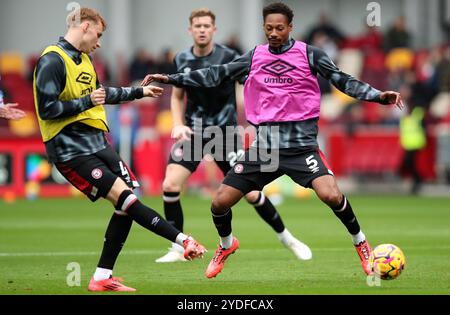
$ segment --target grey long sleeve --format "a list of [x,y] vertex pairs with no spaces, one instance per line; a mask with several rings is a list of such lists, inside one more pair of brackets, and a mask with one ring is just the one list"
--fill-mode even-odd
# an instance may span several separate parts
[[218,86],[225,80],[237,81],[248,74],[250,70],[253,51],[249,52],[227,64],[218,65],[214,65],[207,68],[201,69],[184,74],[179,73],[177,74],[169,75],[169,83],[177,86],[204,87],[209,88]]
[[319,74],[323,77],[331,82],[337,89],[346,94],[357,99],[376,102],[383,103],[380,99],[380,91],[374,88],[367,83],[358,80],[348,74],[343,72],[338,68],[324,51],[314,46],[307,46],[308,54],[308,58],[311,70],[314,74]]

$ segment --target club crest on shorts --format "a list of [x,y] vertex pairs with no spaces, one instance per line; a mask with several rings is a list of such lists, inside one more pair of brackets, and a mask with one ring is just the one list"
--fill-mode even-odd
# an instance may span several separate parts
[[234,172],[240,174],[238,173],[242,173],[244,169],[243,165],[241,164],[236,164],[234,167]]
[[92,170],[91,175],[94,179],[99,179],[101,178],[103,174],[101,169],[97,168],[96,168]]

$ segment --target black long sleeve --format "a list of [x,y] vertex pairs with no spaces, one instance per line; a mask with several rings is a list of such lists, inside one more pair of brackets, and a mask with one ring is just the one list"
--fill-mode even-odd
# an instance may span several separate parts
[[144,96],[143,93],[143,88],[141,87],[118,87],[120,88],[112,87],[104,87],[105,89],[106,95],[105,104],[117,104],[125,102],[133,101],[133,100],[142,98]]
[[314,46],[307,46],[308,59],[312,72],[320,75],[331,82],[334,86],[342,92],[352,97],[362,100],[371,101],[381,103],[383,103],[380,98],[380,91],[366,83],[358,80],[348,74],[343,72],[338,68],[324,51]]
[[207,68],[201,69],[187,73],[181,73],[169,75],[169,83],[180,87],[184,86],[197,87],[203,87],[210,88],[219,86],[223,81],[228,80],[237,81],[249,74],[253,52],[252,50],[229,63],[220,65],[214,65]]
[[[334,86],[344,93],[352,97],[362,100],[384,103],[380,98],[380,91],[366,83],[358,80],[350,75],[343,72],[336,66],[323,50],[312,46],[308,46],[308,58],[311,70],[316,74],[320,75],[331,82]],[[221,65],[216,65],[190,72],[191,73],[180,73],[169,76],[169,83],[177,86],[206,87],[215,87],[225,80],[239,80],[249,74],[254,50],[252,50],[230,63]],[[289,49],[287,45],[282,51]]]
[[[36,68],[36,93],[38,105],[39,115],[43,120],[59,119],[74,116],[93,107],[90,95],[68,101],[60,101],[59,96],[65,88],[66,78],[66,72],[63,60],[57,53],[50,52],[40,58]],[[105,104],[117,104],[138,99],[143,97],[143,88],[139,87],[104,87],[106,94]],[[97,87],[100,87],[100,83],[97,81]]]

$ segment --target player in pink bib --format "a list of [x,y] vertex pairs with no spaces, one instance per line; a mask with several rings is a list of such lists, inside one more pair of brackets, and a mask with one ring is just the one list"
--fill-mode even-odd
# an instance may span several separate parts
[[312,188],[320,199],[331,208],[347,229],[359,256],[364,272],[369,275],[373,273],[369,263],[370,247],[347,198],[342,194],[330,169],[317,143],[318,123],[320,111],[320,93],[316,75],[321,75],[342,92],[357,99],[375,102],[386,105],[397,105],[401,110],[403,106],[400,94],[392,91],[382,92],[340,71],[322,50],[290,38],[292,29],[293,11],[284,3],[273,3],[263,8],[264,29],[268,44],[259,46],[228,64],[212,66],[185,74],[165,75],[148,75],[141,84],[146,85],[153,81],[157,81],[178,86],[201,87],[214,87],[226,80],[234,80],[245,79],[244,98],[247,120],[257,128],[257,137],[243,159],[227,174],[212,203],[211,209],[214,222],[220,236],[220,244],[206,271],[207,278],[215,277],[222,270],[227,257],[236,251],[239,245],[237,238],[233,236],[231,226],[231,208],[248,192],[254,190],[262,190],[264,186],[282,175],[287,175],[302,186]]
[[245,107],[247,120],[254,125],[270,122],[277,122],[300,121],[319,117],[320,109],[320,92],[316,76],[311,71],[307,54],[307,45],[302,42],[294,41],[292,47],[282,54],[275,54],[271,52],[268,45],[261,45],[256,47],[253,55],[251,67],[244,89],[245,103],[250,105]]

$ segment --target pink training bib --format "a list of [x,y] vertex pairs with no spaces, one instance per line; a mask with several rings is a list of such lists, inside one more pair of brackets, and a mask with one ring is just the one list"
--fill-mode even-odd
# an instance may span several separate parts
[[316,76],[311,73],[307,55],[306,44],[302,42],[296,41],[293,47],[286,52],[281,54],[274,54],[270,52],[268,44],[257,46],[254,53],[250,72],[244,87],[244,95],[246,116],[248,121],[256,125],[266,122],[300,121],[318,117],[320,113],[320,91]]

